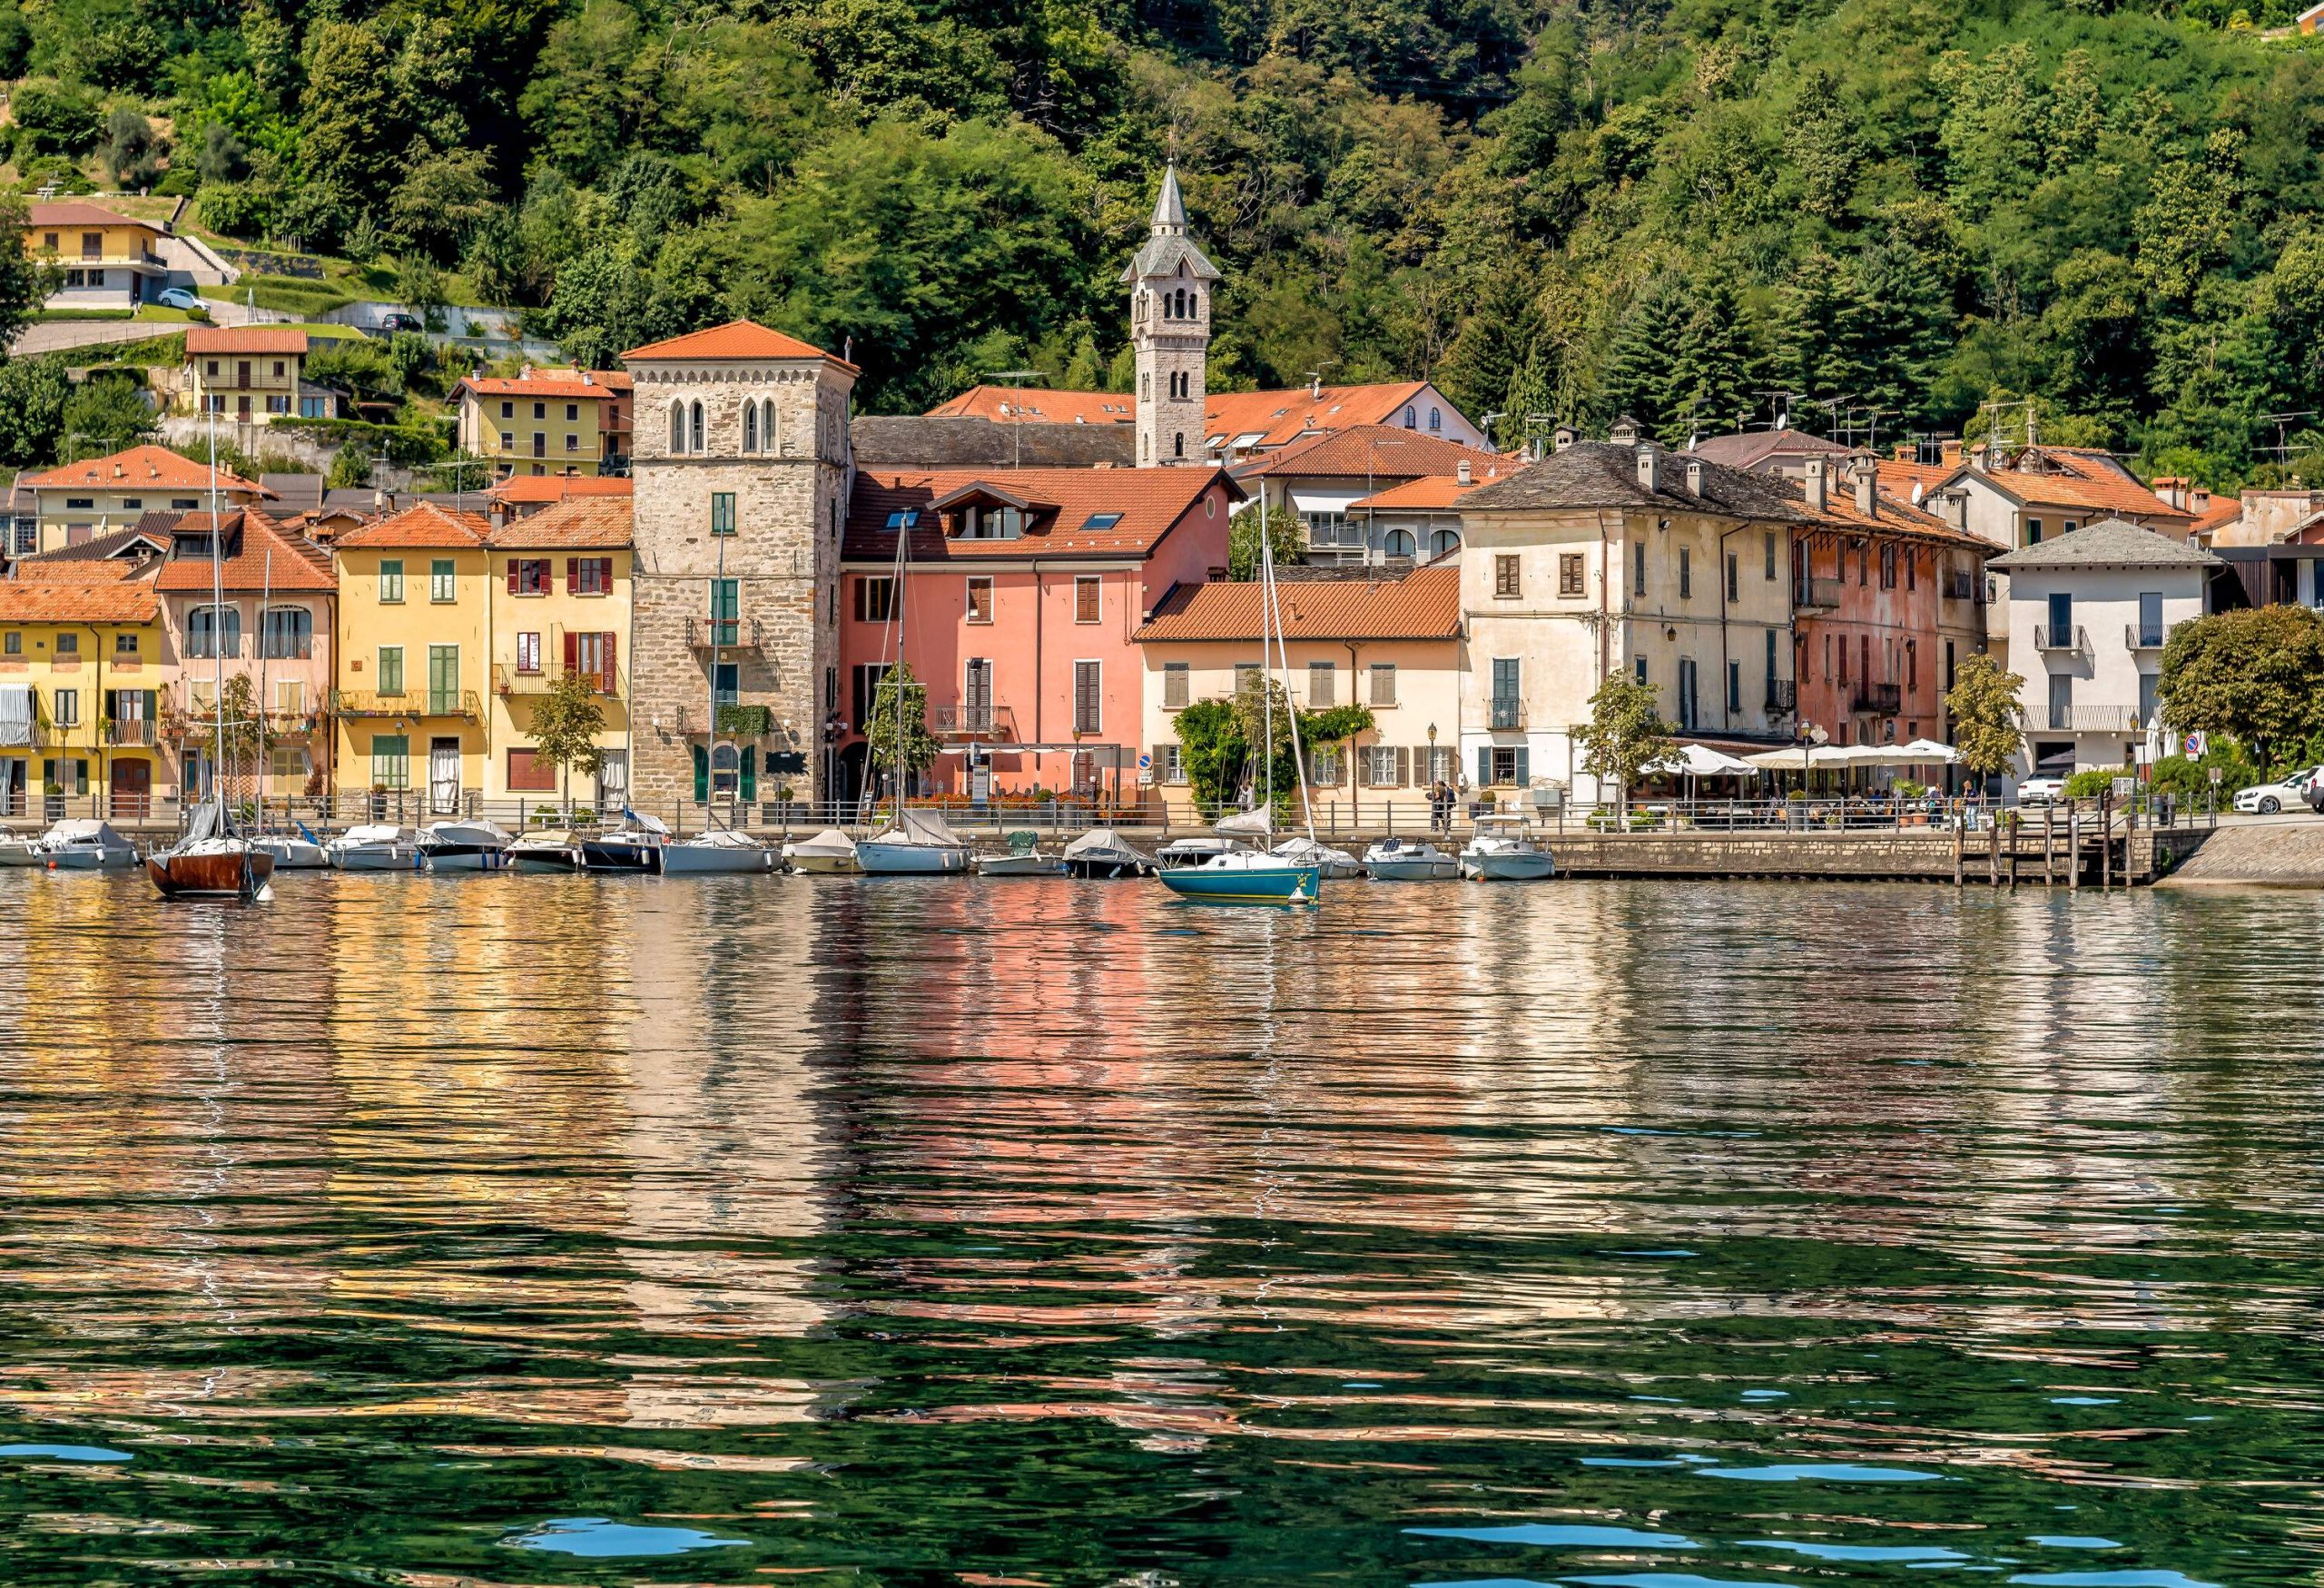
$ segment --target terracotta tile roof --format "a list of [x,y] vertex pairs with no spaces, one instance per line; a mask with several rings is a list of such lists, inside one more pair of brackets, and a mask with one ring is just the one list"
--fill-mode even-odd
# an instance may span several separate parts
[[458,390],[471,390],[481,396],[537,399],[606,400],[621,394],[593,371],[586,380],[578,374],[536,372],[517,378],[484,377],[469,376],[458,382]]
[[13,579],[0,582],[0,622],[120,624],[151,624],[158,619],[160,602],[153,584],[143,581],[119,581],[109,584],[66,583]]
[[1135,421],[1135,396],[1128,394],[1030,388],[1021,389],[977,385],[928,411],[926,418],[980,418],[990,421],[1085,425],[1129,425]]
[[[1346,579],[1280,584],[1278,600],[1285,639],[1456,639],[1461,632],[1460,576],[1458,567],[1447,564],[1418,569],[1396,580]],[[1141,643],[1185,641],[1258,639],[1263,630],[1259,585],[1254,582],[1216,582],[1174,588],[1133,637]]]
[[2061,473],[2041,474],[2014,470],[1989,470],[1982,476],[2026,506],[2094,509],[2144,518],[2169,518],[2183,525],[2194,516],[2173,507],[2126,475],[2090,478]]
[[1811,523],[1807,528],[1836,528],[1852,532],[1906,536],[1921,541],[1947,545],[1985,556],[1997,555],[2004,548],[1982,538],[1958,529],[1941,518],[1883,489],[1878,493],[1877,513],[1868,517],[1858,509],[1851,482],[1844,478],[1834,483],[1820,523]]
[[856,368],[812,345],[748,321],[738,321],[630,350],[622,354],[623,361],[770,360],[820,359],[844,369]]
[[[1753,474],[1666,451],[1659,466],[1658,488],[1649,492],[1640,480],[1638,451],[1627,444],[1580,440],[1467,495],[1461,503],[1464,512],[1587,510],[1634,508],[1703,512],[1732,518],[1796,523],[1813,521],[1798,489],[1778,477]],[[1699,465],[1703,488],[1699,497],[1687,489],[1689,462]]]
[[29,229],[53,226],[136,226],[158,233],[165,230],[157,222],[125,216],[94,204],[76,202],[44,202],[29,206]]
[[489,543],[491,526],[485,515],[472,511],[455,511],[430,502],[423,502],[377,521],[352,528],[337,537],[332,545],[339,548],[452,548],[482,547]]
[[[893,557],[895,531],[888,527],[891,514],[917,511],[911,543],[912,557],[921,562],[958,558],[1147,555],[1190,510],[1199,516],[1202,493],[1215,485],[1224,485],[1230,502],[1241,494],[1221,469],[1196,468],[1053,469],[861,472],[851,501],[842,556],[851,560],[883,561]],[[935,502],[980,484],[1032,505],[1026,533],[1018,539],[969,539],[945,536]],[[1223,547],[1227,513],[1222,508],[1216,520]]]
[[1960,472],[1960,465],[1931,465],[1885,459],[1877,460],[1878,478],[1883,491],[1911,501],[1914,487],[1917,486],[1925,495]]
[[526,548],[589,550],[626,548],[632,545],[634,501],[627,496],[571,496],[531,515],[517,518],[491,531],[489,544],[496,548]]
[[1350,510],[1452,510],[1460,498],[1473,489],[1496,481],[1505,470],[1522,466],[1520,458],[1498,459],[1482,468],[1472,468],[1471,479],[1465,483],[1452,474],[1425,476],[1406,481],[1350,504]]
[[626,477],[552,476],[514,476],[491,487],[486,494],[490,500],[527,505],[558,502],[573,497],[633,496],[634,481]]
[[[283,531],[271,518],[255,510],[217,514],[229,554],[218,572],[218,582],[226,591],[329,594],[337,588],[325,550]],[[212,572],[206,547],[198,554],[172,556],[162,568],[156,583],[159,589],[174,593],[202,593],[212,588]],[[205,512],[182,516],[176,528],[180,533],[200,533],[212,528],[212,516]]]
[[1243,472],[1245,478],[1259,475],[1384,479],[1409,478],[1433,474],[1452,475],[1461,462],[1469,461],[1473,472],[1510,463],[1498,454],[1388,425],[1363,424],[1294,442]]
[[105,585],[148,577],[158,569],[159,562],[152,558],[143,564],[119,558],[52,561],[45,557],[23,559],[18,565],[16,577],[32,582],[54,584]]
[[[211,482],[210,468],[161,446],[143,445],[115,454],[18,477],[17,487],[34,489],[57,489],[79,487],[118,490],[144,489],[206,491]],[[216,475],[219,490],[272,497],[263,487],[221,469]]]
[[2240,520],[2243,513],[2242,501],[2239,496],[2214,496],[2209,507],[2192,521],[2191,534],[2207,538],[2224,526]]
[[185,333],[187,354],[290,354],[302,356],[309,351],[310,339],[305,330],[266,326],[190,327]]

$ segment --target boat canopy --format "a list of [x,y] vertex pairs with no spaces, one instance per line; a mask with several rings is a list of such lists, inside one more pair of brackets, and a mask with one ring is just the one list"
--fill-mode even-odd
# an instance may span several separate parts
[[1069,843],[1063,852],[1066,858],[1070,859],[1096,853],[1132,854],[1136,853],[1113,830],[1107,828],[1093,828]]
[[885,828],[874,835],[873,841],[949,846],[959,845],[961,841],[939,814],[928,810],[907,808],[897,814]]
[[793,853],[852,855],[855,850],[854,840],[837,828],[827,828],[810,838],[793,843],[789,847]]
[[94,839],[110,847],[126,846],[126,840],[102,820],[87,818],[78,818],[61,821],[53,825],[46,835],[50,842],[55,843],[84,842]]
[[346,847],[410,841],[412,835],[409,830],[392,825],[369,824],[350,827],[336,842],[338,846]]
[[1235,813],[1221,818],[1215,825],[1215,831],[1223,833],[1240,835],[1267,835],[1273,831],[1273,813],[1263,806],[1252,810]]

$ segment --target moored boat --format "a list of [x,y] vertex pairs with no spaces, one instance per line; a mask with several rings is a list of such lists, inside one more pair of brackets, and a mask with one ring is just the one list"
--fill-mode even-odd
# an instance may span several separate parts
[[1330,879],[1352,879],[1364,875],[1362,865],[1354,857],[1344,851],[1330,847],[1311,837],[1295,837],[1275,846],[1272,853],[1275,858],[1297,864],[1315,866],[1324,877]]
[[1111,880],[1142,875],[1153,867],[1146,856],[1125,842],[1111,829],[1096,827],[1067,844],[1062,856],[1064,867],[1071,875],[1081,878]]
[[493,871],[507,868],[507,852],[515,836],[489,821],[449,819],[428,824],[419,834],[422,863],[430,872]]
[[1066,867],[1060,857],[1039,851],[1037,835],[1031,832],[1022,831],[1007,834],[1008,849],[1004,853],[979,854],[973,859],[978,874],[984,877],[1050,876],[1064,874]]
[[592,872],[627,873],[653,873],[658,871],[661,850],[669,837],[667,826],[655,817],[624,809],[622,827],[583,840],[581,846],[583,869]]
[[0,867],[15,867],[34,868],[45,866],[47,856],[41,834],[19,833],[0,834]]
[[73,819],[55,824],[42,839],[50,868],[59,870],[128,869],[136,865],[140,859],[133,845],[106,823],[95,819]]
[[670,841],[661,847],[659,857],[661,873],[665,876],[753,873],[773,870],[779,857],[771,847],[733,830],[714,830],[690,837]]
[[509,866],[513,871],[529,873],[553,873],[578,871],[582,865],[582,843],[567,829],[535,829],[520,835],[510,843],[507,853]]
[[856,865],[867,875],[919,875],[958,874],[970,870],[970,849],[940,816],[929,811],[903,809],[882,829],[856,843]]
[[1460,853],[1460,869],[1462,876],[1474,880],[1536,880],[1554,875],[1553,857],[1532,840],[1523,817],[1489,815],[1477,817],[1471,843]]
[[1219,855],[1244,852],[1247,846],[1230,837],[1196,834],[1177,838],[1157,847],[1155,856],[1156,869],[1162,871],[1203,864]]
[[1393,882],[1450,880],[1459,877],[1459,861],[1455,854],[1443,851],[1428,842],[1407,843],[1392,835],[1366,848],[1364,869],[1375,880]]
[[1177,867],[1159,873],[1161,882],[1174,893],[1185,897],[1238,902],[1315,903],[1319,899],[1322,873],[1316,865],[1295,863],[1267,853],[1242,851],[1216,855],[1199,864]]
[[856,843],[847,833],[836,828],[828,828],[810,837],[784,844],[782,855],[792,870],[808,874],[842,874],[856,871]]
[[324,845],[330,868],[343,871],[415,871],[420,867],[420,843],[412,829],[386,824],[363,824],[351,827]]
[[297,833],[261,833],[252,841],[256,848],[272,857],[275,871],[328,869],[330,863],[329,853],[302,824]]
[[163,898],[233,898],[262,902],[271,897],[269,883],[274,866],[273,857],[257,849],[251,840],[231,833],[222,804],[213,796],[196,809],[187,834],[175,847],[149,853],[145,863],[149,878]]

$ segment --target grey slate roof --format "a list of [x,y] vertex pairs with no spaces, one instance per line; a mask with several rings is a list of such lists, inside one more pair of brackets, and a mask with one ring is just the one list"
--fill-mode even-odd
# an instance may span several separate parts
[[1027,468],[1135,466],[1135,428],[1113,424],[999,423],[982,417],[861,416],[851,421],[850,435],[860,467],[1008,468],[1019,462]]
[[[143,514],[137,525],[96,536],[81,543],[61,547],[52,551],[19,559],[24,564],[94,561],[114,557],[142,539],[157,552],[168,549],[168,527],[182,515],[174,513]],[[145,527],[148,521],[158,517],[167,521],[158,535]]]
[[1665,452],[1660,459],[1659,488],[1649,493],[1638,478],[1638,450],[1626,444],[1580,440],[1524,469],[1460,498],[1462,511],[1498,511],[1656,508],[1797,523],[1816,521],[1797,490],[1778,477],[1757,475],[1699,459],[1703,488],[1699,498],[1687,489],[1689,454]]
[[2225,560],[2198,547],[2117,518],[2106,518],[1990,560],[1986,567],[2003,572],[2086,567],[2134,567],[2208,568],[2226,567]]
[[1773,457],[1798,455],[1848,456],[1850,449],[1813,434],[1787,429],[1749,431],[1702,438],[1688,455],[1738,469],[1751,469]]
[[1174,164],[1167,168],[1150,223],[1150,237],[1118,280],[1126,284],[1143,277],[1172,276],[1180,273],[1182,264],[1186,274],[1196,280],[1217,280],[1222,273],[1187,236],[1187,222]]

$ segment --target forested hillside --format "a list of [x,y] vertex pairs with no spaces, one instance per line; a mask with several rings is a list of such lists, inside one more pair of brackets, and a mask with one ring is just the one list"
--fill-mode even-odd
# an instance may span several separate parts
[[[241,9],[194,0],[23,0],[0,13],[0,73],[25,75],[14,93],[14,164],[27,178],[78,160],[191,192],[208,227],[365,259],[427,257],[462,272],[484,299],[537,307],[537,324],[586,362],[715,318],[751,313],[833,348],[851,338],[872,409],[913,410],[992,370],[1033,364],[1061,384],[1120,383],[1123,309],[1113,277],[1141,229],[1163,155],[1176,146],[1196,228],[1225,270],[1217,379],[1241,384],[1433,374],[1470,409],[1601,419],[1625,409],[1682,440],[1690,418],[1716,429],[1786,388],[1806,425],[1848,407],[1878,410],[1882,436],[1976,427],[1989,398],[2037,397],[2047,438],[2112,444],[2225,485],[2270,462],[2270,413],[2324,407],[2323,54],[2249,31],[2289,15],[1969,0],[1680,0],[1667,8],[1496,0],[253,0]],[[144,150],[123,107],[153,114],[161,146]]]

